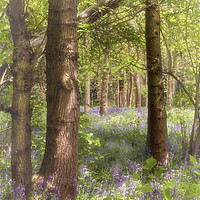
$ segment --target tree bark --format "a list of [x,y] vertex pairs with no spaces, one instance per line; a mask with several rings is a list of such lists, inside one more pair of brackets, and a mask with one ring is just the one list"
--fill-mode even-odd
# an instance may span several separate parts
[[46,56],[47,93],[47,124],[46,147],[43,161],[39,173],[44,179],[44,186],[47,190],[50,193],[58,190],[60,194],[58,198],[62,200],[69,199],[74,199],[77,185],[78,149],[78,138],[79,104],[79,94],[77,76],[77,59],[78,55],[77,48],[77,12],[78,0],[70,1],[72,0],[49,0],[49,11],[47,35]]
[[[25,15],[24,10],[25,4],[24,0],[10,0],[9,4],[7,8],[7,14],[9,18],[11,31],[12,35],[14,48],[13,55],[13,64],[12,68],[13,82],[12,114],[12,144],[11,163],[12,179],[15,183],[14,186],[15,192],[18,193],[17,188],[24,188],[26,195],[30,192],[31,188],[31,178],[32,174],[31,157],[31,116],[30,99],[32,84],[33,75],[32,74],[33,71],[31,65],[31,51],[29,34],[27,30],[25,19]],[[16,199],[17,199],[17,194],[15,195]]]
[[147,59],[148,81],[148,134],[147,139],[148,145],[150,152],[157,160],[161,165],[168,166],[168,145],[167,134],[166,115],[164,95],[164,90],[162,76],[161,56],[160,41],[160,21],[159,4],[158,0],[146,0],[147,9],[146,10],[146,43]]
[[105,57],[106,62],[105,63],[105,67],[103,71],[102,83],[101,88],[101,92],[100,109],[100,114],[101,116],[105,115],[107,111],[108,101],[108,89],[109,73],[109,54],[107,51]]

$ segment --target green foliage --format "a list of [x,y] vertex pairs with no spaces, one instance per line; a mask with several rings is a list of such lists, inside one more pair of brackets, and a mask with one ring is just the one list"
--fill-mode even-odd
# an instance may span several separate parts
[[41,33],[45,31],[47,26],[47,17],[48,5],[48,1],[46,0],[32,0],[25,2],[29,4],[26,5],[26,18],[28,26],[28,28],[32,33],[33,34]]

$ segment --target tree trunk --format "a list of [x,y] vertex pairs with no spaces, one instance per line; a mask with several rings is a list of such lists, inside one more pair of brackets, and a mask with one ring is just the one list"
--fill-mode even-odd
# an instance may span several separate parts
[[100,108],[100,114],[101,116],[105,115],[107,111],[108,101],[108,89],[109,73],[109,56],[108,51],[105,56],[106,61],[104,70],[103,71],[102,83],[101,88],[101,93]]
[[132,71],[129,76],[129,91],[126,92],[130,94],[128,95],[127,96],[127,107],[130,108],[132,107],[133,95],[133,76]]
[[91,108],[90,103],[90,76],[88,73],[86,76],[85,94],[84,95],[84,111],[85,113],[89,113],[90,111],[90,106]]
[[119,78],[119,74],[117,80],[117,85],[116,98],[116,105],[118,109],[120,106],[120,91]]
[[[11,160],[12,180],[15,181],[14,187],[16,192],[17,187],[26,189],[26,194],[30,193],[31,187],[31,178],[32,174],[31,157],[31,116],[30,99],[32,84],[32,75],[33,71],[31,65],[31,52],[29,36],[26,26],[24,8],[25,4],[24,0],[11,0],[7,8],[7,14],[9,18],[14,47],[13,56],[13,64],[12,68],[13,82],[12,117],[12,147]],[[19,197],[15,196],[16,200]]]
[[141,77],[140,72],[139,72],[135,74],[135,87],[136,85],[135,94],[135,102],[136,108],[141,108]]
[[199,106],[199,100],[200,102],[199,93],[200,75],[200,66],[199,64],[198,70],[195,75],[196,88],[195,105],[194,122],[193,121],[192,131],[190,136],[190,140],[189,153],[190,154],[197,157],[198,158],[200,158],[200,123]]
[[124,71],[124,75],[123,84],[123,93],[122,98],[123,104],[122,102],[123,106],[121,107],[125,107],[126,105],[126,71]]
[[[168,75],[167,82],[167,87],[168,85],[167,90],[168,90],[167,93],[168,94],[167,97],[167,102],[170,108],[171,107],[173,106],[173,99],[175,94],[176,86],[176,81],[172,76]],[[168,52],[167,54],[168,70],[171,73],[176,76],[177,72],[177,64],[178,58],[176,52],[177,51],[173,51],[172,53],[173,57],[173,59],[172,61],[171,52]]]
[[161,165],[168,166],[168,145],[167,134],[166,115],[164,95],[164,90],[162,76],[161,56],[160,41],[160,23],[159,2],[156,0],[147,0],[146,3],[147,8],[146,11],[146,42],[147,60],[148,82],[148,134],[147,139],[150,152],[157,160]]
[[49,11],[47,35],[46,56],[47,93],[47,124],[46,147],[43,161],[39,173],[44,179],[44,185],[49,193],[59,190],[60,194],[59,199],[63,200],[68,199],[74,199],[77,184],[78,150],[78,132],[79,110],[79,97],[77,75],[77,59],[78,55],[77,50],[77,12],[78,0],[70,1],[72,0],[49,0]]

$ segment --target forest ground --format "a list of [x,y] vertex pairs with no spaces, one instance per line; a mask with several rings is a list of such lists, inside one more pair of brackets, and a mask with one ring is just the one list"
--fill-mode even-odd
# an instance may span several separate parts
[[[189,109],[182,109],[176,108],[167,110],[168,122],[168,130],[169,152],[170,162],[168,168],[166,169],[158,165],[155,159],[151,157],[146,151],[147,117],[147,109],[109,108],[106,116],[102,117],[99,114],[99,108],[93,108],[88,115],[84,114],[81,108],[79,136],[79,177],[76,200],[93,199],[116,200],[135,199],[200,199],[200,185],[199,181],[200,175],[200,164],[196,159],[188,154],[189,138],[193,121],[194,112]],[[10,132],[5,130],[8,117],[2,113],[1,118],[1,153],[0,176],[0,199],[4,199],[5,195],[10,192],[12,183],[11,178],[10,161],[11,151],[9,143]],[[45,112],[40,112],[40,119],[34,118],[33,123],[32,146],[32,159],[33,171],[36,173],[40,166],[44,152],[45,144]],[[44,199],[45,197],[41,190],[42,182],[35,184],[34,199]],[[57,194],[53,194],[52,199],[58,199]],[[23,190],[20,199],[24,199]]]

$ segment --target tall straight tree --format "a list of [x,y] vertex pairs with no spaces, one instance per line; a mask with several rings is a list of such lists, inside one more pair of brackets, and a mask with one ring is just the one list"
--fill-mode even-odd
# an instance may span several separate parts
[[[31,118],[30,99],[32,84],[32,78],[31,55],[31,50],[29,34],[27,30],[25,19],[25,11],[24,13],[25,1],[23,0],[10,0],[9,4],[7,8],[7,14],[9,18],[14,47],[13,56],[12,74],[13,76],[13,91],[12,108],[11,112],[12,116],[12,147],[11,160],[12,180],[15,182],[14,187],[25,188],[27,194],[30,190],[31,186],[32,167],[31,166]],[[16,199],[18,198],[16,195]]]
[[106,50],[105,59],[105,65],[103,69],[102,81],[101,86],[101,92],[100,109],[100,115],[102,116],[106,114],[108,105],[108,90],[109,74],[109,52],[110,51]]
[[39,174],[43,177],[46,184],[46,188],[48,192],[59,190],[60,194],[59,199],[74,199],[77,184],[78,148],[78,132],[79,110],[79,94],[77,76],[77,59],[78,55],[77,50],[77,12],[78,0],[49,0],[49,10],[47,34],[46,57],[47,94],[47,124],[46,147],[44,157]]
[[162,77],[161,53],[160,44],[160,21],[159,0],[146,0],[146,30],[145,34],[146,40],[147,62],[148,78],[148,133],[147,140],[150,152],[157,160],[160,163],[166,167],[168,163],[168,143],[167,134],[166,115],[164,93],[164,89]]

